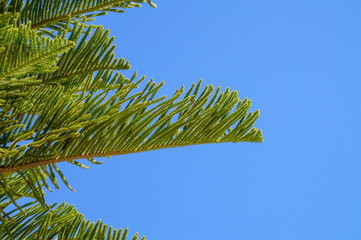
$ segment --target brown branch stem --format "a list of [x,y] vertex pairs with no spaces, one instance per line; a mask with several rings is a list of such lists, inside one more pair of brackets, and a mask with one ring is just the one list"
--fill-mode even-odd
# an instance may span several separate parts
[[55,163],[80,159],[99,157],[113,156],[118,155],[123,155],[148,151],[158,150],[162,149],[180,147],[194,145],[214,143],[215,142],[200,142],[202,143],[182,144],[176,145],[151,148],[146,148],[135,150],[129,150],[117,151],[107,152],[93,153],[77,155],[61,157],[46,159],[41,161],[28,163],[26,164],[15,166],[8,167],[2,166],[0,166],[0,174],[5,173],[14,172],[27,169],[50,164]]

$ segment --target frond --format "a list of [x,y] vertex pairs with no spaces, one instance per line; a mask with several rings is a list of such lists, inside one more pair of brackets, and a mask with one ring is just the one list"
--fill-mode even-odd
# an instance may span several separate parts
[[0,14],[7,13],[15,14],[16,13],[20,12],[23,5],[23,0],[3,0],[1,1],[0,2]]
[[66,79],[66,82],[79,82],[79,78],[78,75],[85,75],[96,71],[109,70],[125,70],[130,68],[130,64],[122,58],[118,59],[113,57],[116,55],[114,54],[115,44],[112,44],[114,40],[114,37],[109,38],[109,30],[104,30],[102,26],[92,26],[86,27],[84,23],[80,24],[76,21],[69,36],[69,41],[75,42],[77,45],[69,51],[61,56],[57,64],[58,70],[53,73],[47,74],[42,77],[46,82],[55,82]]
[[[27,1],[21,13],[21,22],[27,22],[31,21],[32,25],[32,28],[43,28],[55,23],[64,23],[65,19],[69,16],[73,19],[79,19],[83,17],[88,18],[105,14],[108,12],[123,12],[123,9],[138,7],[142,7],[140,3],[146,2],[146,0],[93,0],[65,0],[67,1],[59,0],[35,0],[31,1]],[[151,6],[155,7],[155,4],[148,1]]]
[[10,14],[0,14],[0,53],[2,53],[5,49],[5,45],[9,44],[9,40],[5,38],[5,32],[11,27],[9,24],[10,19],[11,21],[12,15]]
[[[62,86],[42,88],[37,91],[32,91],[34,95],[29,94],[29,99],[36,99],[32,106],[19,118],[17,123],[19,127],[11,131],[11,133],[25,134],[28,130],[34,132],[34,136],[28,139],[33,141],[13,150],[21,149],[21,153],[17,153],[16,157],[2,159],[1,172],[14,171],[31,167],[63,161],[71,161],[76,159],[126,154],[168,148],[209,143],[232,142],[262,142],[261,131],[251,127],[259,116],[259,111],[248,113],[251,103],[248,99],[240,100],[236,91],[231,92],[227,87],[226,92],[220,93],[220,88],[215,89],[212,85],[206,86],[199,92],[201,82],[191,87],[182,100],[180,98],[184,92],[184,88],[179,88],[171,98],[155,97],[163,83],[157,85],[152,82],[148,82],[143,91],[131,94],[143,78],[133,83],[135,76],[130,80],[121,76],[115,75],[119,87],[114,94],[106,100],[109,91],[77,95],[76,91],[67,94]],[[16,139],[11,135],[6,139]],[[10,143],[13,147],[17,144]]]
[[25,212],[18,203],[18,200],[25,198],[30,198],[35,199],[45,210],[49,209],[45,202],[44,195],[43,187],[50,188],[45,180],[46,176],[43,172],[38,171],[38,169],[31,169],[24,171],[20,171],[16,173],[0,174],[0,207],[1,219],[8,216],[5,212],[5,209],[12,204],[16,208],[24,214],[26,214]]
[[[115,58],[114,51],[113,37],[109,38],[109,31],[100,26],[87,25],[94,17],[113,12],[122,12],[126,8],[140,7],[143,2],[156,6],[149,0],[0,0],[0,221],[0,239],[126,239],[127,231],[115,230],[100,221],[91,223],[71,205],[61,204],[46,205],[44,187],[50,191],[52,186],[58,189],[58,178],[72,190],[62,171],[57,167],[57,163],[65,161],[83,168],[89,168],[77,159],[85,159],[94,164],[101,164],[94,158],[115,155],[120,155],[169,148],[210,143],[235,142],[259,142],[263,141],[262,132],[252,127],[259,116],[259,111],[249,112],[251,101],[246,98],[241,100],[236,91],[231,92],[228,87],[224,92],[210,85],[201,88],[201,82],[194,84],[186,91],[182,85],[170,98],[156,96],[163,83],[157,84],[150,80],[141,91],[136,91],[145,77],[136,80],[136,72],[129,80],[115,70],[127,70],[131,66],[122,58]],[[26,199],[36,200],[25,204],[19,204]],[[139,239],[137,233],[132,240]]]
[[[5,217],[0,226],[0,235],[3,240],[18,239],[37,240],[41,239],[74,240],[78,239],[89,240],[127,240],[128,229],[113,229],[112,225],[110,227],[99,220],[95,223],[85,219],[83,215],[76,210],[73,205],[70,205],[63,203],[59,205],[55,204],[49,205],[49,209],[44,211],[43,207],[39,204],[35,202],[29,202],[21,207],[26,211],[26,215],[16,209],[7,213],[8,218]],[[138,240],[139,236],[137,232],[131,240]],[[140,239],[145,240],[145,236]]]
[[60,37],[53,39],[37,36],[36,31],[30,29],[30,25],[22,25],[17,28],[12,27],[1,33],[0,39],[5,43],[0,58],[0,90],[6,90],[16,87],[34,84],[38,84],[40,80],[36,81],[36,77],[28,77],[26,76],[37,75],[44,73],[52,72],[56,70],[56,62],[59,55],[67,51],[75,45],[72,42]]

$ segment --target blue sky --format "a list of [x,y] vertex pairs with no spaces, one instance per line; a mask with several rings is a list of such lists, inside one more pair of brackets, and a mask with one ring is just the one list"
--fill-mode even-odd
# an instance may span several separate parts
[[59,164],[72,186],[77,192],[70,192],[64,185],[61,190],[46,195],[48,203],[65,201],[73,204],[88,218],[95,221],[99,219],[116,227],[128,227],[131,234],[138,232],[149,240],[219,239],[274,240],[345,240],[361,239],[361,156],[359,144],[361,116],[360,106],[361,46],[361,1],[268,1],[201,1],[157,1],[158,9],[153,9],[145,4],[141,9],[131,9],[122,14],[111,14],[96,20],[116,36],[116,55],[130,61],[132,69],[123,74],[131,76],[133,69],[157,82],[166,81],[161,93],[169,96],[182,85],[189,86],[203,77],[204,83],[239,91],[239,96],[252,98],[252,110],[260,109],[261,115],[255,126],[263,130],[265,141],[259,144],[245,143],[196,146],[115,157],[104,160],[104,164],[85,170],[66,163]]

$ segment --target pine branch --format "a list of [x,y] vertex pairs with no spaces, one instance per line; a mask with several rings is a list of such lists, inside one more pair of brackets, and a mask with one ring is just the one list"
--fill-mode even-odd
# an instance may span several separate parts
[[[7,42],[1,55],[0,56],[0,89],[6,89],[12,83],[16,84],[18,79],[29,74],[39,74],[54,71],[56,70],[55,64],[58,55],[67,51],[74,46],[74,43],[65,39],[59,37],[54,39],[43,37],[38,37],[36,31],[30,30],[30,25],[24,26],[23,25],[18,28],[10,28],[3,32],[1,37]],[[22,81],[26,84],[27,82]]]
[[[143,91],[127,96],[144,78],[134,82],[121,76],[115,75],[116,80],[108,78],[112,82],[121,84],[113,96],[105,101],[107,92],[85,95],[77,95],[77,89],[66,93],[64,87],[45,87],[32,92],[29,96],[29,101],[36,96],[37,100],[18,121],[14,129],[9,129],[10,133],[32,131],[35,135],[31,134],[32,142],[17,148],[11,151],[12,157],[7,159],[3,157],[3,161],[0,167],[0,172],[11,172],[64,161],[113,155],[120,155],[176,147],[208,143],[235,142],[245,141],[252,142],[262,142],[261,131],[251,128],[259,115],[258,111],[247,114],[250,104],[249,100],[240,101],[236,92],[230,92],[228,88],[224,93],[220,93],[219,87],[211,98],[214,86],[206,86],[200,94],[200,82],[190,88],[182,100],[178,100],[184,91],[183,87],[177,91],[171,99],[155,98],[157,92],[163,84],[148,82]],[[89,90],[94,83],[90,78],[84,91]],[[16,135],[9,135],[8,139],[17,139]],[[39,115],[34,122],[33,118],[35,114]],[[122,107],[127,103],[126,108]],[[234,129],[230,128],[234,125]]]
[[[149,80],[142,91],[133,92],[145,78],[135,81],[136,73],[129,80],[114,70],[130,69],[130,65],[123,59],[114,58],[113,37],[109,39],[109,31],[99,26],[85,25],[96,16],[104,15],[108,12],[123,12],[124,8],[140,7],[140,3],[148,2],[154,8],[156,6],[149,0],[31,0],[23,2],[22,0],[0,0],[0,190],[0,239],[126,239],[127,229],[123,234],[100,222],[90,223],[71,206],[63,204],[59,206],[45,204],[44,187],[50,191],[50,183],[59,188],[57,178],[60,178],[69,189],[73,190],[56,163],[66,161],[83,168],[89,168],[76,160],[85,158],[92,163],[101,164],[93,158],[114,155],[119,155],[200,144],[230,142],[259,142],[263,140],[261,131],[252,127],[259,116],[259,111],[249,112],[251,103],[249,99],[240,100],[237,92],[227,89],[222,93],[211,85],[201,88],[201,82],[194,84],[185,94],[183,86],[170,98],[155,96],[164,83],[156,84]],[[34,198],[36,202],[20,205],[19,200],[25,198]],[[139,239],[137,233],[132,240]],[[12,211],[6,211],[12,205]]]
[[[43,207],[39,204],[35,202],[28,202],[21,207],[28,213],[25,215],[18,210],[13,210],[6,214],[11,217],[5,217],[0,226],[0,235],[1,239],[56,239],[60,240],[91,239],[105,240],[116,239],[126,240],[128,233],[128,229],[113,229],[112,225],[110,227],[99,220],[95,223],[85,219],[83,215],[76,210],[73,205],[62,203],[59,205],[55,204],[49,205],[49,210],[44,211]],[[132,240],[138,240],[140,235],[137,233],[133,236]],[[140,240],[146,240],[143,236]]]
[[66,79],[73,80],[73,77],[97,71],[110,70],[126,70],[130,68],[130,64],[122,58],[118,59],[113,57],[116,55],[114,53],[115,45],[112,45],[115,37],[109,38],[109,30],[104,30],[102,26],[90,26],[86,28],[86,25],[75,22],[73,29],[69,37],[69,41],[77,43],[77,45],[69,51],[61,56],[57,64],[58,69],[55,72],[43,75],[42,78],[46,83],[56,82],[62,79]]
[[[22,11],[21,18],[22,22],[32,21],[32,29],[40,28],[45,27],[50,24],[62,21],[69,17],[72,18],[78,18],[82,15],[89,13],[96,12],[105,12],[109,11],[124,12],[120,9],[138,7],[142,6],[138,3],[143,3],[147,1],[143,0],[136,0],[132,1],[124,0],[74,0],[70,1],[50,0],[35,0],[31,1],[27,1]],[[155,5],[150,2],[151,6],[155,7]],[[105,13],[95,14],[98,15]]]
[[16,172],[22,170],[30,169],[46,165],[62,162],[75,160],[80,159],[84,159],[100,157],[104,157],[131,154],[144,152],[164,149],[171,148],[183,147],[196,145],[207,144],[211,144],[216,142],[202,142],[201,143],[197,142],[187,144],[171,145],[166,145],[156,148],[141,149],[124,151],[113,151],[97,153],[86,154],[63,157],[60,157],[47,159],[42,158],[38,159],[34,156],[34,162],[22,165],[10,167],[6,167],[0,166],[0,173],[7,173]]

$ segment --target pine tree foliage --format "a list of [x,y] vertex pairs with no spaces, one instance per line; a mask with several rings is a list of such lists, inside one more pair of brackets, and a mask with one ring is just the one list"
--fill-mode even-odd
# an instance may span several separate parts
[[[138,7],[145,1],[140,0],[136,1],[112,0],[67,0],[63,1],[55,0],[36,0],[32,1],[28,1],[23,8],[20,21],[25,22],[32,21],[32,28],[47,27],[51,26],[55,23],[59,24],[64,23],[64,20],[70,16],[72,19],[85,18],[91,18],[97,16],[106,14],[108,12],[115,12],[120,13],[124,12],[124,9]],[[149,2],[151,6],[155,6],[153,3]],[[47,8],[47,12],[43,10]]]
[[[126,8],[140,7],[144,1],[100,0],[0,0],[0,191],[0,235],[2,239],[125,239],[128,231],[114,230],[101,222],[90,223],[72,206],[64,204],[58,205],[45,203],[45,190],[57,189],[59,180],[72,189],[57,164],[65,161],[83,168],[89,168],[79,159],[85,159],[94,164],[101,164],[94,158],[116,155],[121,155],[154,150],[200,144],[230,142],[262,142],[261,131],[253,127],[260,111],[250,112],[251,100],[238,98],[238,93],[227,88],[222,92],[220,87],[209,85],[202,87],[202,80],[189,87],[179,87],[170,98],[158,94],[164,82],[158,84],[137,76],[136,71],[129,79],[118,71],[130,69],[129,63],[122,58],[115,58],[113,38],[103,27],[89,24],[96,16],[104,15],[108,12],[123,12]],[[147,1],[154,8],[154,3]],[[133,239],[139,239],[137,234]]]
[[[83,215],[76,210],[73,205],[69,205],[64,203],[58,205],[56,204],[52,204],[48,206],[48,210],[44,210],[43,206],[35,201],[24,204],[22,207],[26,213],[26,215],[17,209],[7,213],[12,217],[9,219],[4,219],[0,225],[1,239],[25,239],[29,240],[52,239],[64,240],[87,239],[91,240],[95,239],[114,240],[126,240],[128,233],[128,229],[114,229],[101,222],[100,220],[95,223],[85,219]],[[132,240],[145,240],[145,236],[140,239],[137,233],[133,236]]]
[[[22,25],[16,28],[11,28],[3,32],[1,38],[6,44],[3,48],[0,58],[1,63],[3,63],[0,67],[0,82],[1,90],[6,90],[13,87],[28,85],[33,85],[39,83],[34,76],[39,74],[43,74],[55,71],[58,55],[67,51],[74,46],[74,43],[60,37],[52,39],[44,36],[40,37],[37,35],[37,31],[30,29],[30,24]],[[33,77],[26,77],[30,75]]]
[[[62,79],[73,79],[72,82],[79,80],[79,76],[97,71],[106,70],[126,70],[130,68],[130,65],[123,58],[119,59],[114,58],[114,53],[115,45],[111,45],[115,37],[109,38],[109,30],[104,31],[103,26],[86,26],[84,22],[80,24],[77,20],[71,29],[71,33],[68,39],[77,44],[77,45],[68,52],[62,55],[58,63],[58,70],[51,74],[47,74],[43,79],[50,82],[58,81]],[[89,40],[87,41],[88,36]]]

